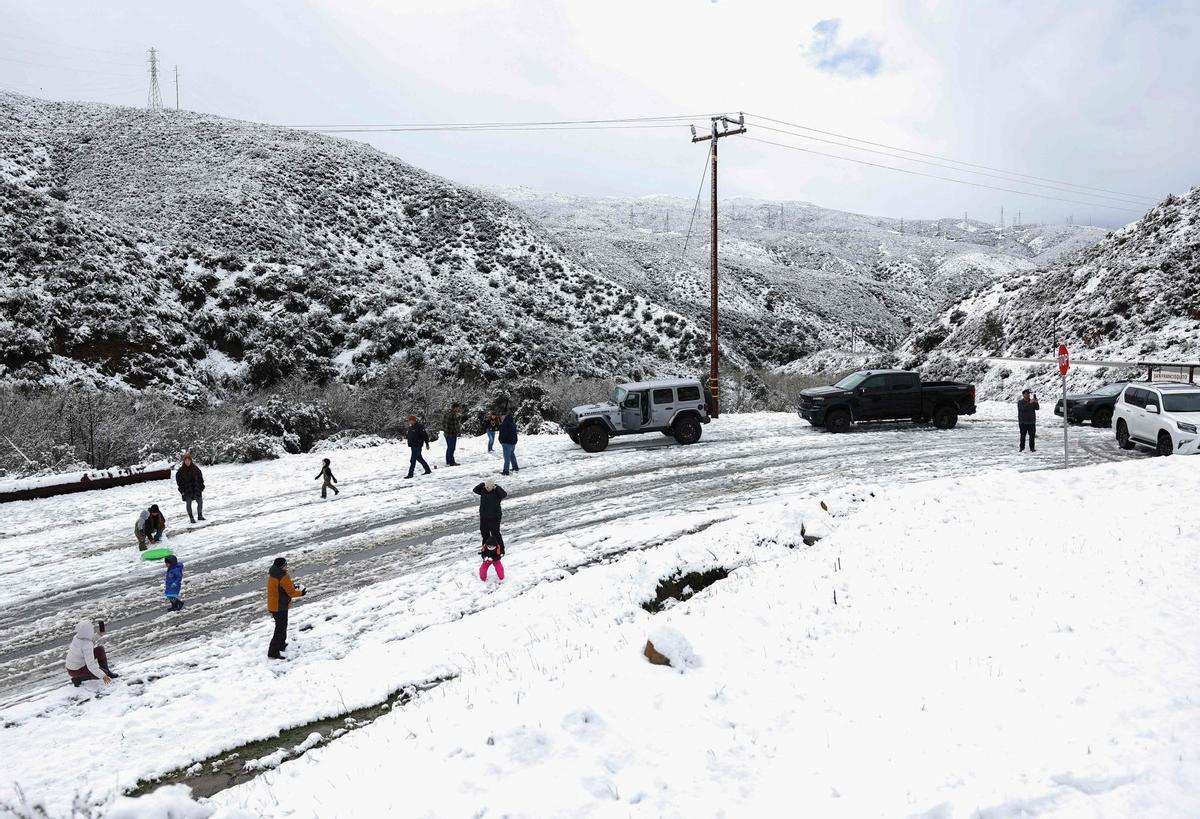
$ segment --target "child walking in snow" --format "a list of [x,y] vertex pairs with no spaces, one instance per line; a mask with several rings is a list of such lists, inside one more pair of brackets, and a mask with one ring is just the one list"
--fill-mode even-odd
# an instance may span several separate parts
[[322,468],[314,480],[323,478],[321,490],[321,496],[324,500],[327,496],[327,489],[332,489],[336,495],[340,494],[336,486],[337,480],[331,471],[330,458],[324,458]]
[[163,559],[167,569],[165,581],[165,589],[164,594],[170,605],[170,611],[181,611],[185,604],[180,598],[184,567],[173,554]]
[[497,537],[493,534],[489,534],[484,541],[480,553],[482,561],[479,571],[481,581],[487,581],[488,567],[494,565],[498,579],[503,582],[505,574],[501,561],[504,551],[503,546],[498,543]]

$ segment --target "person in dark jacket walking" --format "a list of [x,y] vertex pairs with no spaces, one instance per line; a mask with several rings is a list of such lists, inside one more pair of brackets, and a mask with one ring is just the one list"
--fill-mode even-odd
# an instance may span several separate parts
[[181,598],[181,591],[184,567],[175,555],[169,555],[163,560],[167,568],[166,574],[164,595],[168,600],[171,611],[180,611],[185,606]]
[[419,462],[424,469],[424,474],[428,474],[432,471],[422,456],[422,447],[429,449],[429,436],[423,425],[419,422],[415,416],[408,416],[409,426],[405,436],[410,450],[410,467],[405,479],[410,479],[414,476],[415,467]]
[[286,558],[279,557],[274,560],[268,575],[267,586],[267,607],[274,620],[274,633],[268,649],[268,659],[287,659],[280,654],[287,648],[287,634],[288,614],[291,600],[306,595],[306,589],[296,587],[288,574]]
[[140,513],[135,525],[134,532],[137,539],[140,551],[145,551],[147,547],[147,542],[158,543],[161,539],[166,528],[165,519],[156,503]]
[[501,501],[507,497],[506,491],[489,478],[472,489],[474,493],[480,496],[480,527],[482,539],[486,542],[489,537],[494,537],[499,545],[503,549],[503,540],[500,528],[502,518]]
[[482,561],[479,571],[480,581],[486,581],[489,566],[495,567],[497,577],[502,582],[505,578],[505,574],[501,559],[504,553],[504,547],[499,543],[494,535],[486,538],[483,543],[480,553]]
[[512,413],[508,412],[504,416],[499,429],[499,439],[502,448],[504,460],[502,474],[506,475],[510,474],[510,467],[513,472],[520,471],[515,455],[515,447],[518,441],[518,433],[516,424]]
[[[202,473],[199,467],[195,465],[190,453],[185,453],[182,464],[176,471],[176,482],[181,495],[181,499],[185,502],[190,522],[194,523],[199,520],[204,522],[202,493],[205,487]],[[196,504],[196,513],[193,517],[192,506],[193,500]]]
[[322,499],[327,499],[327,489],[332,489],[336,495],[341,494],[335,485],[337,481],[331,470],[330,459],[325,458],[321,469],[318,474],[314,479],[323,479],[321,490],[321,495]]
[[461,417],[458,403],[453,403],[450,410],[443,415],[443,429],[446,445],[446,465],[455,466],[460,465],[456,462],[455,454],[457,439],[461,430]]
[[1022,391],[1022,397],[1017,402],[1017,408],[1020,433],[1020,451],[1024,451],[1027,437],[1031,453],[1036,451],[1035,441],[1036,437],[1036,413],[1040,408],[1037,398],[1028,388]]
[[489,413],[484,423],[484,426],[488,441],[488,446],[487,451],[490,453],[494,451],[494,445],[497,432],[500,424],[500,420],[495,413]]

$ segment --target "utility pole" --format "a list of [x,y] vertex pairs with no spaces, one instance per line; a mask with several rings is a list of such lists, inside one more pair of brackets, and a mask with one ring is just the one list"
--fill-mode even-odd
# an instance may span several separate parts
[[999,235],[1000,240],[1003,238],[1004,220],[1004,209],[1002,205],[1000,208]]
[[175,95],[175,109],[179,111],[179,76],[178,67],[176,64],[174,67]]
[[1017,220],[1017,225],[1019,226],[1023,224],[1022,219],[1022,213],[1019,209],[1018,211]]
[[900,219],[899,233],[903,235],[904,233],[904,220],[902,216]]
[[150,86],[148,94],[148,110],[155,111],[160,111],[162,108],[162,103],[158,79],[157,56],[157,51],[154,47],[149,50],[150,62]]
[[[740,113],[736,120],[722,114],[711,117],[711,134],[700,137],[692,125],[692,143],[711,140],[711,171],[710,282],[710,368],[709,387],[712,404],[711,417],[719,417],[720,411],[719,378],[718,310],[718,144],[720,138],[745,133],[744,114]],[[730,125],[739,126],[730,130]]]

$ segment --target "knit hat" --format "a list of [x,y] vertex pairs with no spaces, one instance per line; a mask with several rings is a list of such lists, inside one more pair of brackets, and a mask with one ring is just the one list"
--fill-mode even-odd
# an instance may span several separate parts
[[484,485],[486,490],[491,491],[495,488],[496,485],[493,479],[489,478],[484,481]]
[[285,567],[286,563],[286,559],[282,557],[277,557],[273,562],[273,568],[281,568]]
[[174,566],[178,562],[176,556],[172,554],[165,557],[164,559],[168,566]]
[[152,512],[156,513],[160,511],[158,505],[154,504],[149,507],[149,511]]

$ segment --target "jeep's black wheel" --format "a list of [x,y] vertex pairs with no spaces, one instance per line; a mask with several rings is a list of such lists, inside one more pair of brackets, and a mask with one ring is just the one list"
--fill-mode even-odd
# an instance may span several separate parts
[[597,453],[605,450],[609,442],[609,436],[607,430],[598,424],[594,424],[583,429],[579,434],[579,440],[580,444],[584,450],[590,453]]
[[1174,450],[1173,441],[1169,433],[1165,431],[1161,431],[1158,436],[1157,442],[1156,453],[1160,456],[1168,456],[1172,455]]
[[686,417],[675,421],[673,432],[675,439],[678,443],[686,445],[695,443],[700,440],[702,433],[702,427],[699,421],[693,417]]
[[933,419],[933,423],[938,429],[947,430],[952,429],[956,426],[958,419],[958,414],[954,407],[944,406],[939,408],[934,412]]
[[1116,439],[1120,448],[1124,450],[1130,450],[1134,448],[1134,443],[1131,441],[1126,423],[1123,419],[1117,422],[1116,435]]
[[825,427],[830,433],[844,433],[849,431],[851,424],[851,418],[849,412],[843,409],[829,411],[826,416]]
[[1112,410],[1107,408],[1102,408],[1095,411],[1091,421],[1093,427],[1107,427],[1111,426],[1112,420]]

